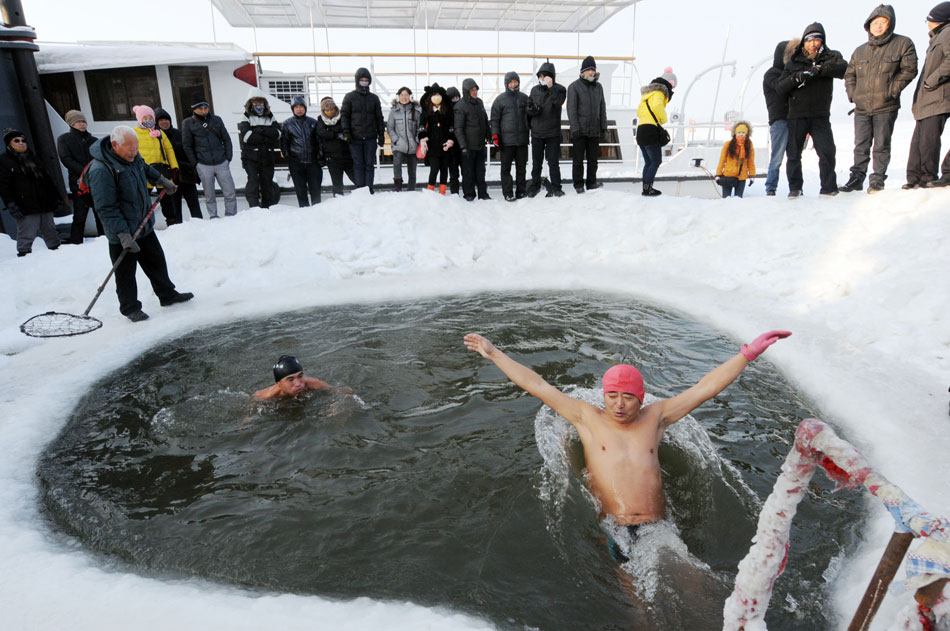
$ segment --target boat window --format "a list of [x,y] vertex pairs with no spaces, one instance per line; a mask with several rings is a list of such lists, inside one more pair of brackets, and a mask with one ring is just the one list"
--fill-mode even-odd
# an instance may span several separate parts
[[117,68],[85,71],[85,76],[91,103],[94,119],[98,121],[127,121],[136,119],[132,110],[133,105],[144,104],[156,109],[162,105],[154,66],[142,66],[140,67]]
[[73,72],[64,72],[39,75],[44,98],[61,117],[65,117],[66,111],[80,109],[79,99]]

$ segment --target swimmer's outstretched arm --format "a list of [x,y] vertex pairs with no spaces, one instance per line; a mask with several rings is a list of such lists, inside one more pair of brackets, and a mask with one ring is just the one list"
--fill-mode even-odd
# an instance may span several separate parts
[[487,359],[493,361],[497,367],[517,385],[549,406],[558,414],[576,426],[583,422],[583,414],[586,407],[594,408],[586,403],[570,397],[548,383],[534,371],[512,359],[493,345],[490,341],[478,334],[471,333],[464,336],[464,344],[470,350],[477,352]]
[[679,395],[658,403],[661,409],[661,422],[663,426],[668,426],[683,418],[704,402],[717,395],[732,383],[752,360],[756,358],[772,344],[791,335],[789,331],[771,331],[761,335],[749,344],[743,345],[739,353],[707,374],[696,384]]

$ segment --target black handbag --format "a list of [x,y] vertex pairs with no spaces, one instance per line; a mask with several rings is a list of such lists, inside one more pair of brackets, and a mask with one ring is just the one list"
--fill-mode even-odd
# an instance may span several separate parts
[[157,171],[164,177],[170,180],[172,179],[172,169],[168,163],[167,165],[167,157],[164,150],[162,139],[164,136],[164,132],[162,132],[162,136],[159,137],[159,144],[163,162],[155,163],[151,163],[150,166]]
[[671,137],[668,131],[661,126],[655,114],[650,106],[648,101],[645,101],[648,109],[656,124],[661,135],[660,137],[661,141],[661,146],[665,146],[671,142]]

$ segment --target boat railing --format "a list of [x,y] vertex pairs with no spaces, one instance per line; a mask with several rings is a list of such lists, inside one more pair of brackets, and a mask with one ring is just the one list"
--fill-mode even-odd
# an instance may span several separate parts
[[[858,450],[837,436],[830,426],[816,419],[804,419],[797,429],[793,446],[782,467],[782,472],[760,513],[756,534],[748,554],[739,564],[734,589],[724,606],[724,631],[748,631],[766,629],[764,619],[774,584],[785,568],[789,552],[791,522],[816,470],[820,468],[843,489],[863,486],[883,503],[895,522],[895,529],[847,631],[863,631],[868,629],[905,555],[908,559],[906,588],[916,589],[914,601],[899,609],[897,622],[889,628],[930,631],[950,618],[950,520],[926,511],[899,488],[874,470]],[[906,554],[914,538],[924,540],[912,553]]]

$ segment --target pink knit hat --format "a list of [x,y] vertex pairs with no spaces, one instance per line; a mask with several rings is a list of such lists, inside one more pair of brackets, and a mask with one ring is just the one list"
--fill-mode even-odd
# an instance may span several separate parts
[[641,373],[634,367],[630,365],[623,364],[612,367],[605,372],[602,379],[604,393],[613,392],[618,392],[632,394],[638,398],[642,404],[645,394],[644,383]]
[[[142,123],[144,118],[147,116],[151,116],[154,121],[155,117],[154,109],[146,105],[135,105],[132,109],[140,126],[145,127]],[[155,127],[150,130],[150,136],[154,138],[161,136],[161,131]]]

